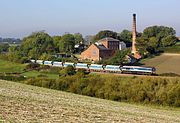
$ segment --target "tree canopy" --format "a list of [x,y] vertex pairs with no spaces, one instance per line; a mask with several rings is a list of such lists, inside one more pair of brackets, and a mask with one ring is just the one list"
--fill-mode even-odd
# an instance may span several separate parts
[[141,53],[143,53],[147,52],[151,54],[156,53],[158,50],[160,48],[174,45],[177,41],[176,35],[175,37],[176,32],[172,27],[158,26],[152,26],[147,28],[143,31],[142,36],[137,39],[137,45],[139,48]]
[[84,40],[82,34],[78,33],[75,33],[74,36],[75,40],[75,44],[84,43]]
[[28,56],[29,58],[33,58],[37,59],[44,53],[50,54],[54,52],[54,47],[53,38],[46,33],[42,32],[38,32],[34,33],[29,36],[24,38],[23,40],[20,48],[22,53],[25,55],[23,56]]
[[131,42],[132,40],[132,32],[128,30],[124,30],[119,34],[119,38],[125,42]]
[[68,52],[72,53],[74,50],[75,42],[75,38],[73,34],[66,34],[62,36],[60,44],[60,51],[63,52]]
[[109,30],[105,30],[101,31],[95,35],[94,40],[95,41],[97,41],[104,38],[109,37],[117,39],[118,38],[117,33]]

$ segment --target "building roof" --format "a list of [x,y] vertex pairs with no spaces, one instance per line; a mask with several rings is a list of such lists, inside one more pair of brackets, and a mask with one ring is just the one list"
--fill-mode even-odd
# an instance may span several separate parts
[[107,38],[104,38],[98,41],[98,42],[107,41],[116,41],[120,42],[120,40],[109,37],[105,37]]
[[104,45],[99,45],[95,44],[96,47],[100,50],[109,50],[111,49],[107,49]]

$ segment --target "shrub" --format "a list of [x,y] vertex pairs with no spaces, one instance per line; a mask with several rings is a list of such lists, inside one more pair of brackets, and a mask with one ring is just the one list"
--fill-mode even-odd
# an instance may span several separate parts
[[26,65],[26,69],[39,69],[40,67],[40,65],[36,63],[28,63],[30,64]]
[[59,75],[62,76],[69,76],[77,74],[76,73],[75,68],[72,66],[67,66],[67,67],[59,72]]
[[62,76],[57,80],[54,80],[43,77],[32,78],[26,81],[27,84],[35,85],[37,86],[55,89],[65,91],[71,92],[84,95],[106,99],[118,101],[129,102],[152,104],[164,105],[180,107],[180,78],[166,78],[138,77],[123,77],[111,75],[91,75],[93,74],[87,75],[78,74],[72,75]]
[[0,79],[5,80],[18,82],[26,80],[27,79],[23,76],[19,75],[0,75]]

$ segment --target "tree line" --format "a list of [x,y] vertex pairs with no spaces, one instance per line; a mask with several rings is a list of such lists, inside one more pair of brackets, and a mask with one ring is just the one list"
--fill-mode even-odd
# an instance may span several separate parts
[[[82,43],[83,44],[88,40],[93,43],[101,39],[106,37],[110,37],[124,41],[127,45],[132,43],[132,32],[127,30],[123,30],[123,31],[119,33],[112,31],[108,30],[104,30],[99,32],[95,35],[85,39],[80,33],[72,34],[65,34],[61,36],[51,36],[48,34],[42,31],[38,32],[35,32],[28,36],[22,39],[21,44],[20,46],[16,46],[0,45],[0,52],[7,52],[7,53],[4,57],[11,61],[20,62],[25,62],[29,59],[36,59],[51,60],[55,59],[53,54],[60,53],[66,53],[73,54],[75,51],[74,45]],[[144,56],[158,53],[160,50],[162,48],[175,45],[178,40],[175,36],[176,32],[173,28],[169,27],[161,26],[154,26],[146,28],[142,33],[137,32],[137,46],[142,56]],[[116,61],[117,59],[116,58],[120,59],[120,61],[123,61],[121,54],[122,55],[124,56],[124,53],[119,53],[118,51],[117,56],[108,60],[109,62],[112,60]],[[129,53],[130,52],[124,51],[121,52]]]

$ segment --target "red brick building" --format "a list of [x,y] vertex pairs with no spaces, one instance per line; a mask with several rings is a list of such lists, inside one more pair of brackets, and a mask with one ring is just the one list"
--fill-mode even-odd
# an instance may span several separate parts
[[98,60],[109,58],[113,56],[116,50],[121,50],[125,48],[126,48],[125,44],[124,42],[120,42],[119,40],[111,38],[105,38],[99,41],[94,44],[93,44],[87,49],[83,52],[81,54],[81,59],[86,59],[96,61],[100,61]]

